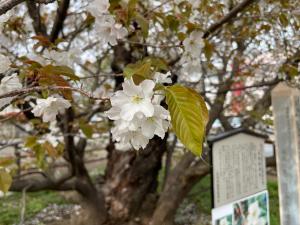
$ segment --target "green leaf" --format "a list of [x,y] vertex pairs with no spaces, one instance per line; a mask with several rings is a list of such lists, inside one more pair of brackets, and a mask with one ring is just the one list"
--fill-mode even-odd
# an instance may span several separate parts
[[171,122],[174,130],[177,136],[184,145],[189,150],[196,155],[200,156],[202,152],[202,147],[203,141],[205,134],[205,128],[209,118],[207,109],[204,101],[202,97],[198,93],[193,90],[189,88],[178,85],[174,85],[166,88],[166,102],[171,115]]
[[76,76],[74,72],[70,67],[66,66],[59,66],[47,65],[41,69],[41,72],[49,74],[58,75],[60,75],[68,77],[72,80],[73,80],[77,81],[81,79],[77,76]]
[[12,179],[11,175],[4,170],[2,170],[4,169],[0,170],[0,190],[5,193],[8,191],[12,183]]
[[165,20],[166,26],[167,27],[171,29],[169,30],[176,31],[177,31],[180,24],[179,20],[173,15],[168,15]]
[[142,15],[138,13],[136,13],[134,17],[134,18],[139,25],[140,25],[142,32],[144,38],[147,38],[148,37],[149,27],[149,21]]
[[214,49],[214,45],[209,42],[208,40],[204,40],[205,44],[203,51],[204,49],[204,53],[207,59],[210,60],[213,54]]
[[280,23],[285,27],[287,27],[289,25],[289,21],[286,15],[286,14],[281,13],[279,16]]
[[32,149],[35,153],[35,155],[37,162],[38,167],[43,169],[43,167],[44,169],[46,164],[45,157],[45,148],[40,144],[36,144]]
[[151,73],[151,62],[145,62],[145,63],[140,65],[140,66],[136,68],[135,73],[135,74],[146,77],[150,77],[149,76]]
[[25,143],[25,147],[30,148],[31,148],[35,145],[37,144],[37,137],[35,136],[28,136],[26,139]]
[[123,73],[126,78],[131,78],[135,73],[135,71],[136,69],[130,66],[132,65],[130,64],[128,65],[124,68]]
[[168,63],[162,58],[156,57],[146,57],[145,60],[151,62],[151,67],[154,67],[156,71],[165,70],[163,71],[168,71],[169,69]]
[[128,3],[128,14],[133,13],[136,11],[136,6],[138,2],[138,0],[129,0]]
[[284,64],[280,69],[280,71],[286,73],[288,76],[293,77],[297,76],[298,74],[298,68],[292,65],[288,64]]
[[177,35],[177,36],[180,41],[184,41],[186,38],[186,34],[182,32],[179,32]]
[[93,126],[91,126],[91,125],[84,122],[80,122],[79,125],[80,128],[84,134],[87,138],[91,138],[93,133]]
[[144,80],[150,78],[152,72],[151,69],[151,61],[146,61],[144,62],[142,61],[135,64],[129,64],[124,68],[123,73],[126,78],[132,78],[136,84],[138,84]]

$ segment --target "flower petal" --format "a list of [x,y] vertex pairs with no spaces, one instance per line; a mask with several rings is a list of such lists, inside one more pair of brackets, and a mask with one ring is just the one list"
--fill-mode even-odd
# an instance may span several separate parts
[[147,120],[143,121],[141,128],[142,134],[150,139],[153,138],[156,128],[155,122],[154,124],[152,120],[151,122],[151,119],[145,119]]
[[141,87],[145,97],[147,98],[151,98],[153,95],[153,90],[155,86],[155,83],[151,80],[145,80],[140,84],[140,88]]
[[152,101],[146,101],[146,100],[142,102],[139,105],[140,111],[147,117],[152,117],[154,114],[154,105],[150,102]]
[[121,119],[128,121],[131,121],[136,113],[140,110],[140,108],[138,104],[132,104],[128,103],[128,104],[123,105],[121,109],[120,115]]
[[123,92],[128,96],[132,96],[141,95],[142,91],[142,88],[139,86],[135,85],[132,79],[128,79],[122,84],[123,90]]

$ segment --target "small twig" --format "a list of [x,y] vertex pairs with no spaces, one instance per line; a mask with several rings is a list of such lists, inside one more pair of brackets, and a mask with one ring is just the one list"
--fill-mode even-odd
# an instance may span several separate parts
[[110,99],[108,98],[101,98],[96,97],[89,93],[79,88],[64,86],[39,86],[37,87],[33,87],[21,89],[6,93],[7,94],[0,95],[0,99],[6,98],[9,97],[14,97],[20,95],[29,93],[33,92],[37,92],[45,90],[59,90],[64,91],[68,90],[72,91],[77,92],[91,99],[95,100],[99,100],[106,101]]
[[0,123],[2,123],[16,117],[20,115],[24,112],[26,112],[32,110],[32,107],[31,107],[27,109],[26,109],[11,115],[2,119],[0,119]]
[[[140,42],[125,40],[118,40],[119,43],[126,43],[134,45],[138,45],[148,47],[164,49],[169,48],[180,48],[184,46],[180,44],[175,45],[163,44],[155,45],[157,44],[145,43]],[[86,46],[81,50],[84,51],[85,51],[91,48],[100,43],[100,41],[96,41]]]
[[22,142],[20,141],[17,142],[9,143],[8,144],[0,143],[0,151],[6,149],[8,147],[15,147],[23,143],[23,140]]
[[157,45],[149,43],[143,43],[141,42],[120,40],[119,42],[128,43],[130,44],[143,46],[155,48],[162,48],[160,49],[169,48],[180,48],[184,46],[180,44],[174,45],[163,44]]
[[108,73],[106,74],[101,74],[89,76],[84,77],[80,77],[80,80],[87,79],[102,77],[116,77],[123,76],[123,73]]

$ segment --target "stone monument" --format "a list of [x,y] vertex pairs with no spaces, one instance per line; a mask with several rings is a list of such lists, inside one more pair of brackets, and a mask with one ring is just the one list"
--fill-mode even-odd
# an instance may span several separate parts
[[296,225],[300,224],[300,90],[291,87],[284,83],[280,83],[272,90],[272,102],[275,125],[276,145],[276,160],[279,188],[280,211],[281,225]]

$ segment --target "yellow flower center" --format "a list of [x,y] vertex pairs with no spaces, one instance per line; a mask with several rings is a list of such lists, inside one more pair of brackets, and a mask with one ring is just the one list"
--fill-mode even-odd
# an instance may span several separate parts
[[144,99],[139,96],[137,95],[132,97],[132,102],[137,104],[141,102],[141,101]]

